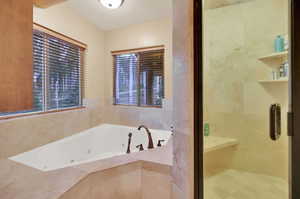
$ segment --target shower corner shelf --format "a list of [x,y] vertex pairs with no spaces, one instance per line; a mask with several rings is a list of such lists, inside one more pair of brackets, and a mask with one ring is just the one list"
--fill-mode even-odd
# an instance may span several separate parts
[[259,83],[288,83],[288,79],[279,79],[277,80],[259,80]]
[[265,61],[277,59],[287,59],[288,57],[288,51],[283,51],[285,52],[273,53],[266,56],[260,57],[259,60],[261,61]]

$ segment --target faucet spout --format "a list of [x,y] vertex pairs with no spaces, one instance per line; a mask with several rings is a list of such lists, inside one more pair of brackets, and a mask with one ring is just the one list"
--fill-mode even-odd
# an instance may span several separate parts
[[150,130],[144,125],[140,125],[138,128],[139,132],[143,127],[146,131],[148,136],[149,143],[148,144],[148,149],[153,149],[154,147],[152,136]]

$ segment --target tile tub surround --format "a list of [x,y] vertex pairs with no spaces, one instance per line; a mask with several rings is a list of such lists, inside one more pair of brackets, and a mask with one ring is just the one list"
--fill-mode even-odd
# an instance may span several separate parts
[[159,129],[170,130],[170,127],[173,126],[172,113],[172,101],[167,99],[163,99],[163,108],[150,108],[140,107],[128,106],[116,105],[112,106],[111,103],[112,98],[106,101],[108,105],[103,107],[101,111],[105,112],[104,123],[132,126],[138,126],[141,124],[143,124],[150,128]]
[[87,176],[80,182],[65,193],[58,199],[115,199],[119,198],[130,199],[141,199],[141,192],[142,168],[142,162],[136,162],[125,165],[93,173]]
[[[34,149],[30,151],[11,157],[9,159],[43,171],[49,171],[83,164],[111,158],[118,156],[126,155],[130,132],[131,136],[130,150],[132,154],[138,156],[139,149],[135,147],[141,144],[144,146],[144,152],[151,151],[147,148],[149,140],[145,129],[138,130],[137,127],[133,127],[108,124],[102,124],[92,128],[81,132],[77,134],[60,140]],[[152,139],[155,148],[152,150],[161,149],[156,146],[159,140],[166,140],[162,144],[162,146],[170,145],[169,141],[172,136],[172,132],[162,130],[150,129]]]
[[[170,167],[172,164],[172,148],[166,149],[173,146],[171,144],[157,150],[141,152],[136,154],[132,154],[116,157],[109,159],[66,168],[47,172],[43,172],[23,165],[10,160],[0,160],[0,199],[56,199],[60,197],[71,188],[90,174],[135,162],[144,161],[165,165]],[[30,178],[30,184],[28,181]]]
[[166,166],[159,164],[155,164],[148,162],[144,162],[142,166],[143,166],[142,175],[142,199],[171,199],[172,181],[171,172],[171,168],[170,166]]
[[97,101],[93,99],[88,101],[86,109],[68,111],[56,113],[52,113],[33,116],[28,116],[20,118],[8,120],[0,120],[0,144],[1,148],[0,153],[0,160],[5,159],[9,157],[32,149],[64,138],[72,135],[87,129],[89,129],[102,123],[103,114],[101,111],[101,106]]
[[171,199],[171,184],[170,167],[158,164],[149,163],[149,162],[140,161],[140,162],[133,163],[119,167],[114,168],[91,174],[84,179],[83,180],[60,197],[60,199],[96,199],[100,198],[111,199],[121,198],[128,199],[148,199],[152,198],[163,199]]
[[126,199],[148,199],[152,198],[163,199],[171,199],[171,184],[170,167],[165,165],[149,163],[149,162],[140,161],[137,162],[91,174],[86,177],[60,197],[60,199],[115,199],[119,198]]

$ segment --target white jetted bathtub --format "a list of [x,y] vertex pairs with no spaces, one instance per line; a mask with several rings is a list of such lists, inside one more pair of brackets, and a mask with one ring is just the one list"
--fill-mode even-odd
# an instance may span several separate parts
[[[145,150],[148,150],[148,137],[145,129],[137,130],[137,127],[120,126],[118,125],[103,124],[101,125],[87,130],[80,133],[40,147],[28,152],[26,152],[10,158],[9,159],[26,165],[43,171],[49,171],[96,161],[126,154],[128,146],[129,133],[132,133],[131,145],[130,149],[132,154],[139,151],[139,149],[135,147],[142,144]],[[157,147],[158,141],[161,140],[165,140],[162,144],[162,146],[166,145],[170,138],[172,133],[171,131],[157,130],[150,129],[153,140],[154,147]]]

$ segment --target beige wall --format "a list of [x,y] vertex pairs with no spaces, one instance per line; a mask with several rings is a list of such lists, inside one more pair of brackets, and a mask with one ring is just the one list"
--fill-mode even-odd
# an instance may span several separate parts
[[86,57],[87,81],[86,98],[88,98],[88,105],[86,109],[76,111],[72,111],[19,118],[6,121],[0,121],[0,159],[8,157],[34,148],[79,132],[85,129],[90,128],[101,123],[101,106],[102,98],[104,94],[103,89],[103,74],[102,70],[103,66],[104,33],[88,22],[79,16],[63,4],[60,4],[47,9],[42,9],[34,8],[34,21],[49,28],[85,43],[88,45],[88,51]]
[[[288,2],[284,0],[255,0],[248,2],[205,11],[205,40],[204,86],[205,94],[205,120],[211,124],[211,136],[218,136],[235,138],[239,141],[239,145],[235,154],[230,168],[240,169],[252,172],[262,173],[286,178],[288,173],[288,143],[286,133],[287,91],[287,84],[264,84],[257,82],[260,80],[270,80],[272,68],[265,63],[258,60],[258,58],[269,54],[273,52],[273,44],[276,36],[282,34],[287,34],[288,26],[287,10]],[[282,113],[283,120],[282,137],[278,142],[271,141],[269,137],[269,108],[271,103],[281,103],[283,108]]]
[[[152,128],[160,128],[169,129],[172,124],[172,117],[171,119],[172,111],[172,68],[172,23],[171,19],[167,18],[161,20],[153,21],[137,25],[133,25],[123,28],[105,32],[105,69],[104,71],[105,75],[104,79],[105,97],[105,105],[104,110],[106,114],[105,117],[105,122],[132,125],[136,126],[141,124],[145,124]],[[116,106],[112,105],[113,101],[113,59],[110,51],[118,50],[122,50],[145,47],[154,46],[156,45],[165,45],[165,94],[166,98],[163,102],[163,109],[155,108],[142,108],[136,107]]]

